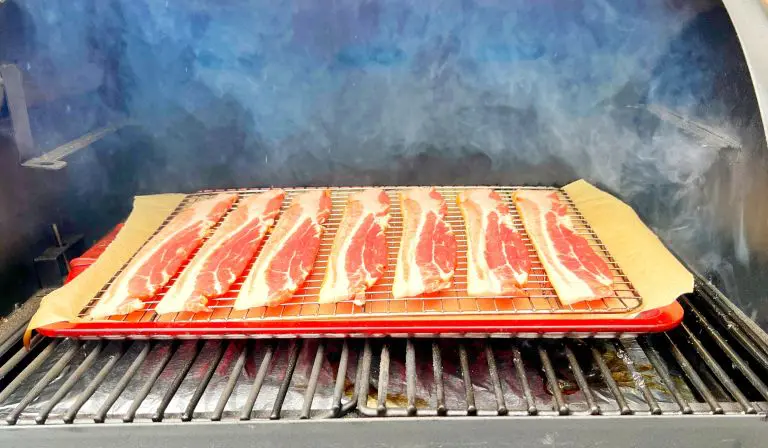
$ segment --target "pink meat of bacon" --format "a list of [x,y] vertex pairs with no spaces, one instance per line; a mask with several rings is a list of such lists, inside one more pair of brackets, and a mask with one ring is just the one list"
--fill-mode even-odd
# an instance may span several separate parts
[[306,279],[312,268],[318,252],[324,223],[330,214],[331,206],[329,190],[312,190],[296,195],[289,207],[282,215],[244,282],[234,305],[234,310],[243,310],[259,306],[274,306],[289,300]]
[[449,224],[445,219],[447,209],[446,202],[433,186],[408,189],[400,194],[400,205],[403,218],[403,229],[397,261],[393,290],[393,298],[413,297],[451,288],[456,262],[456,239]]
[[88,316],[93,319],[98,319],[113,315],[127,314],[144,308],[144,301],[152,298],[178,271],[194,250],[198,248],[209,231],[226,213],[237,199],[237,194],[222,193],[212,198],[196,202],[185,208],[165,226],[162,230],[143,246],[101,297]]
[[503,201],[499,194],[491,189],[483,188],[462,191],[459,195],[458,202],[464,219],[467,236],[468,253],[467,292],[469,296],[484,296],[517,295],[524,294],[520,288],[526,284],[531,266],[528,250],[521,236],[514,228],[512,216],[508,207]]
[[515,202],[523,221],[525,228],[535,247],[541,262],[562,304],[567,305],[586,300],[591,300],[613,295],[613,275],[608,265],[590,246],[586,239],[576,233],[567,212],[568,208],[567,204],[563,203],[555,192],[544,190],[523,190],[515,194]]
[[324,280],[319,293],[319,303],[334,303],[352,298],[357,305],[365,304],[365,292],[379,280],[383,274],[387,260],[387,245],[385,232],[388,226],[390,201],[385,191],[378,188],[362,190],[350,195],[345,212],[336,234],[329,259]]
[[231,212],[211,237],[203,246],[156,307],[155,313],[164,314],[185,311],[196,312],[209,310],[207,306],[209,298],[219,297],[226,293],[243,272],[256,253],[264,237],[273,224],[278,214],[285,195],[284,190],[272,190],[246,197],[239,202],[236,209]]

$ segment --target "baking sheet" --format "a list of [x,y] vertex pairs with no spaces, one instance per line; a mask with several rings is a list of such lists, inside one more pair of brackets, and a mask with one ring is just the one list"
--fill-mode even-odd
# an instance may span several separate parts
[[[582,180],[570,184],[563,188],[587,220],[643,298],[643,304],[630,315],[602,314],[601,318],[630,318],[642,312],[664,307],[672,303],[679,295],[693,290],[693,277],[642,222],[631,208],[617,199]],[[48,296],[30,325],[30,329],[54,322],[74,322],[78,313],[125,261],[157,227],[182,199],[184,195],[164,195],[160,197],[137,198],[134,210],[124,229],[100,259],[78,279]],[[546,319],[596,319],[594,314],[571,314],[565,315],[547,315]],[[542,315],[517,315],[517,320],[542,319]],[[479,320],[494,319],[494,315],[478,316]],[[442,316],[434,316],[435,321]],[[124,237],[127,231],[130,237]]]

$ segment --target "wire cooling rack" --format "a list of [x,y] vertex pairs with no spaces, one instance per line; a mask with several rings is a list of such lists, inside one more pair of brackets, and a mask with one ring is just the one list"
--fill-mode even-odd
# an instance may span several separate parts
[[[145,309],[125,315],[110,317],[110,323],[146,323],[157,322],[166,325],[207,322],[215,325],[230,322],[271,322],[275,321],[402,318],[428,318],[432,316],[459,316],[482,315],[511,316],[517,315],[613,314],[630,312],[640,307],[642,300],[629,280],[569,197],[561,189],[542,187],[493,187],[509,206],[515,226],[522,236],[527,246],[532,265],[524,296],[504,296],[480,298],[467,296],[467,240],[463,221],[456,199],[462,190],[485,187],[436,187],[445,199],[448,207],[446,221],[451,225],[457,241],[457,261],[453,287],[436,294],[418,298],[394,299],[391,293],[397,255],[402,229],[402,218],[397,193],[408,187],[383,187],[391,199],[391,220],[386,234],[388,245],[388,264],[382,278],[366,293],[366,304],[358,306],[349,301],[332,304],[319,304],[317,296],[324,277],[335,233],[341,220],[349,194],[366,187],[331,188],[332,212],[324,227],[319,253],[311,273],[301,289],[286,303],[277,306],[252,308],[246,311],[235,311],[232,307],[245,277],[253,262],[224,297],[209,300],[209,312],[187,312],[159,315],[154,312],[154,308],[175,281],[176,277],[151,300],[146,301]],[[544,189],[556,192],[568,206],[568,213],[577,233],[586,239],[591,247],[608,263],[614,276],[613,295],[596,300],[567,305],[560,303],[528,237],[512,200],[513,192],[524,189]],[[205,191],[188,195],[157,231],[161,230],[173,217],[190,204],[222,191]],[[85,317],[112,281],[120,274],[122,268],[100,292],[79,314]],[[309,189],[285,189],[287,194],[281,210],[286,209],[295,195]],[[240,194],[240,199],[264,191],[264,189],[229,190]]]

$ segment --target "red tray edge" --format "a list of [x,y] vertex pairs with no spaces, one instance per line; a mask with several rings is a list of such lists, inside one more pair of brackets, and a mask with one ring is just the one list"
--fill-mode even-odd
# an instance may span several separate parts
[[478,321],[469,316],[444,321],[414,318],[409,320],[391,321],[360,318],[353,321],[346,320],[278,321],[259,322],[255,321],[231,321],[219,326],[216,322],[190,322],[178,323],[144,322],[140,323],[104,322],[55,323],[36,329],[41,335],[52,337],[90,338],[100,337],[131,338],[231,337],[305,335],[319,335],[339,337],[402,334],[509,334],[581,333],[594,334],[646,333],[667,331],[678,325],[683,317],[683,308],[675,301],[668,306],[640,313],[635,318],[531,320],[523,320],[510,318],[493,321]]

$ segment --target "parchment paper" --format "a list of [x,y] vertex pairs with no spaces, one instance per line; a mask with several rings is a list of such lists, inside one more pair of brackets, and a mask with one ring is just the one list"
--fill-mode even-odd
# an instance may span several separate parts
[[25,334],[25,343],[28,343],[32,330],[52,323],[74,321],[82,309],[101,289],[155,231],[184,198],[185,194],[161,194],[163,195],[140,196],[135,198],[132,212],[116,238],[92,265],[68,284],[54,291],[42,299],[39,309],[32,318]]
[[[641,312],[669,305],[681,295],[693,291],[693,276],[667,249],[654,233],[646,226],[628,205],[583,180],[579,180],[563,187],[633,284],[644,302],[633,314],[600,314],[600,318],[631,317]],[[75,321],[80,311],[155,231],[184,198],[183,194],[152,195],[135,198],[133,211],[115,240],[98,259],[95,263],[70,283],[55,291],[44,298],[39,309],[30,322],[24,339],[28,341],[31,331],[39,327],[58,322]],[[582,315],[569,314],[548,316],[548,319],[559,317],[569,319],[583,318],[596,319],[595,315]],[[519,315],[516,319],[541,319],[535,315]],[[494,316],[483,316],[490,319]]]

